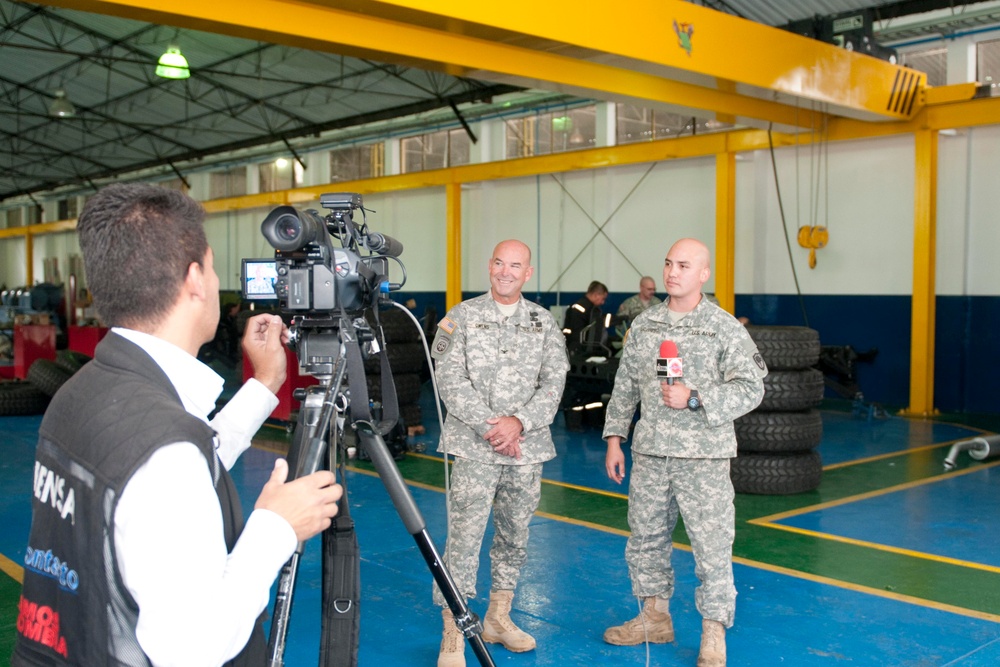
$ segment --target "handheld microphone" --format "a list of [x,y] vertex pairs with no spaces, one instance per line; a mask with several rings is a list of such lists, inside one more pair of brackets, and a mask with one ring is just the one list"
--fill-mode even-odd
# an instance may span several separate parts
[[403,251],[403,244],[394,238],[378,233],[368,233],[365,242],[365,246],[371,251],[377,254],[393,257],[399,257]]
[[661,381],[665,380],[671,386],[674,382],[674,378],[679,378],[683,377],[683,365],[676,344],[672,341],[666,340],[661,343],[659,351],[659,356],[656,363],[656,368],[657,376]]

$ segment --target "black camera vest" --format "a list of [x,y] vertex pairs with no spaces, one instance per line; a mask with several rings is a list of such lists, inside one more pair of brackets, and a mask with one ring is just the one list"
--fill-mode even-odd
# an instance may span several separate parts
[[[112,332],[96,347],[95,357],[63,385],[50,404],[40,427],[34,471],[32,523],[24,563],[24,580],[17,622],[17,639],[11,667],[28,665],[149,666],[150,662],[140,648],[135,635],[138,607],[120,578],[114,543],[114,515],[119,496],[132,475],[159,447],[178,442],[192,442],[201,449],[214,479],[223,517],[226,543],[231,551],[244,527],[240,503],[232,480],[215,453],[213,429],[186,411],[168,378],[143,349]],[[245,650],[228,664],[264,666],[266,655],[261,616]]]

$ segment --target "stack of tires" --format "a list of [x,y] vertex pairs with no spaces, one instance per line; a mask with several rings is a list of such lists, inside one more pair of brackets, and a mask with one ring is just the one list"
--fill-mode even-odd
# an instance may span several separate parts
[[408,428],[420,426],[422,418],[419,402],[422,384],[422,374],[426,365],[424,350],[418,326],[401,310],[394,308],[378,313],[385,338],[386,349],[368,358],[365,362],[366,379],[370,401],[382,401],[382,387],[381,364],[382,355],[387,355],[399,406],[400,422],[396,436],[385,438],[391,452],[398,458],[405,453],[405,442]]
[[39,359],[33,362],[29,368],[25,381],[14,381],[0,382],[0,416],[22,416],[42,414],[46,409],[51,398],[68,379],[91,358],[87,355],[69,350],[62,350],[58,352],[55,360]]
[[734,421],[739,455],[731,461],[731,477],[736,493],[782,495],[806,492],[818,487],[822,477],[822,461],[816,449],[822,437],[822,419],[816,407],[823,401],[824,381],[822,372],[813,367],[819,362],[820,344],[818,332],[808,327],[747,325],[747,329],[768,366],[769,374],[764,380],[765,393],[759,408]]

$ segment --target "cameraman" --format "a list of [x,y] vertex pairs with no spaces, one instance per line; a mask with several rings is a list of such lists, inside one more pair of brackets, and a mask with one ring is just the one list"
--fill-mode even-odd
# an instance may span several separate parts
[[200,346],[213,337],[219,318],[219,282],[203,227],[204,210],[180,192],[142,184],[115,184],[90,198],[77,225],[94,304],[113,330],[96,348],[94,361],[75,374],[55,396],[41,424],[36,455],[33,512],[12,665],[264,665],[266,649],[261,623],[273,580],[298,543],[329,527],[342,491],[331,472],[321,471],[286,484],[287,463],[279,458],[245,525],[235,487],[227,471],[250,445],[252,436],[278,403],[274,395],[286,377],[283,343],[289,334],[277,316],[261,315],[248,321],[242,345],[256,373],[210,422],[224,380],[194,358]]

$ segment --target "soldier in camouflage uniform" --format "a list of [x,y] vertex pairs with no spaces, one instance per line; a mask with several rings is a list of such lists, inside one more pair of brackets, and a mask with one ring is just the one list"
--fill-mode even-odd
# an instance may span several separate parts
[[[668,300],[641,313],[628,332],[607,413],[604,434],[608,444],[606,467],[609,478],[620,483],[626,473],[621,441],[627,436],[636,405],[642,403],[641,417],[634,430],[628,516],[631,533],[625,551],[634,594],[645,601],[637,618],[606,630],[604,641],[619,645],[673,641],[674,634],[668,606],[675,582],[670,559],[675,516],[671,512],[671,501],[675,498],[692,545],[700,585],[696,591],[696,605],[704,620],[698,667],[723,667],[725,663],[725,629],[733,624],[736,592],[732,572],[732,547],[735,529],[734,492],[729,475],[730,458],[738,453],[733,420],[755,408],[761,402],[766,366],[743,325],[700,293],[710,274],[708,248],[695,239],[680,239],[668,252],[663,273]],[[670,384],[657,378],[658,351],[663,341],[673,341],[683,362],[683,374]]]
[[655,296],[655,282],[652,277],[644,276],[640,279],[639,293],[628,298],[619,306],[616,315],[618,322],[615,329],[619,337],[623,337],[626,330],[641,312],[662,302],[659,298]]
[[[535,649],[535,640],[512,623],[509,616],[514,589],[526,557],[529,523],[540,499],[542,464],[556,455],[549,427],[558,408],[569,367],[563,334],[549,311],[521,297],[521,287],[532,275],[529,248],[517,240],[498,243],[489,265],[491,292],[454,306],[441,321],[432,347],[439,390],[448,411],[438,451],[455,456],[449,498],[449,528],[444,558],[460,592],[468,598],[474,597],[480,549],[491,508],[494,514],[495,537],[490,551],[492,584],[482,639],[518,652]],[[434,602],[443,607],[444,631],[438,667],[464,667],[464,641],[439,590],[434,586]]]

